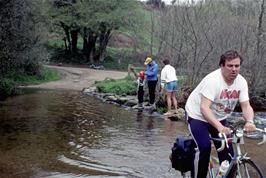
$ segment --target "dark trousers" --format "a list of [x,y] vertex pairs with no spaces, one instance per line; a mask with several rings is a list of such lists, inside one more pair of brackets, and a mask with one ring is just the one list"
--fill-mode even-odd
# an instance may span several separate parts
[[[208,123],[188,117],[189,129],[196,143],[198,149],[195,155],[194,162],[194,168],[192,172],[192,177],[203,178],[207,177],[209,161],[210,161],[211,146],[211,142],[209,134],[210,134],[212,138],[219,138],[218,134],[218,130]],[[233,156],[233,153],[232,144],[229,144],[229,148],[228,149],[226,148],[220,152],[218,152],[218,156],[219,160],[220,163],[225,160],[231,161],[231,157],[229,155]],[[215,144],[216,149],[220,147],[222,142],[218,141],[214,141],[214,146]],[[227,124],[229,123],[225,120],[224,120],[220,122],[225,126],[229,125]]]
[[139,86],[138,91],[138,103],[143,103],[144,95],[144,87],[143,86]]
[[153,81],[148,81],[148,85],[149,95],[149,102],[150,104],[154,104],[155,100],[155,93],[157,82],[159,80],[155,80]]

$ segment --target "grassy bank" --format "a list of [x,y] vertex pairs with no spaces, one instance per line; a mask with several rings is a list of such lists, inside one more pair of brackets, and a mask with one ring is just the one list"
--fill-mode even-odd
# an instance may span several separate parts
[[[96,84],[97,91],[101,93],[112,93],[118,95],[137,95],[137,85],[136,80],[129,77],[125,77],[127,78],[117,80],[108,78],[103,81],[97,81]],[[157,111],[160,113],[165,113],[167,110],[164,99],[165,98],[157,93],[157,97],[159,98],[156,98],[157,102]],[[178,76],[179,81],[178,83],[178,87],[179,89],[177,93],[177,97],[182,98],[184,94],[182,90],[180,89],[184,87],[186,81],[186,77],[184,76]],[[145,97],[143,101],[148,102],[148,97]],[[146,85],[146,91],[144,92],[148,92],[147,87]]]
[[29,75],[22,73],[11,72],[5,76],[3,77],[1,77],[0,84],[0,98],[4,98],[7,96],[13,95],[17,93],[17,86],[33,84],[38,84],[45,83],[51,81],[55,81],[60,79],[60,74],[55,70],[44,67],[43,66],[40,70],[40,73],[37,75]]
[[127,77],[123,79],[119,79],[117,80],[108,78],[102,81],[98,81],[96,82],[96,86],[98,91],[104,93],[113,93],[119,95],[125,95],[136,94],[137,87],[137,83],[132,79],[129,77]]
[[43,67],[41,70],[40,75],[36,75],[32,76],[23,74],[21,75],[13,75],[12,79],[19,85],[39,84],[48,82],[53,81],[59,80],[60,78],[60,74],[55,70],[49,68]]
[[[137,84],[136,80],[130,77],[126,77],[123,79],[119,79],[117,80],[108,78],[102,81],[98,81],[96,82],[96,86],[98,91],[104,93],[112,93],[120,95],[127,94],[131,94],[135,95],[137,90]],[[186,79],[186,77],[184,76],[178,76],[178,87],[181,88],[185,85]],[[159,86],[159,83],[158,84]]]

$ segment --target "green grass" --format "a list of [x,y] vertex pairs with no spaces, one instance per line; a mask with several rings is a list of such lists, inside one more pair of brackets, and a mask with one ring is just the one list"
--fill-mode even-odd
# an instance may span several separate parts
[[163,107],[157,107],[157,112],[162,113],[166,113],[167,111],[167,106]]
[[55,81],[60,79],[60,75],[57,71],[47,68],[43,67],[45,68],[42,68],[41,73],[40,75],[36,75],[32,76],[24,74],[14,74],[12,77],[12,78],[16,83],[20,85],[37,84],[45,83],[51,81]]
[[[65,43],[62,37],[61,38],[50,40],[48,42],[48,46],[50,46],[56,49],[65,49]],[[79,35],[77,43],[77,47],[78,49],[82,49],[83,47],[83,41],[81,37]]]
[[39,75],[33,75],[35,76],[25,74],[23,73],[11,72],[8,74],[0,78],[0,97],[3,97],[12,95],[17,93],[17,86],[21,85],[38,84],[47,82],[52,81],[58,80],[60,79],[60,75],[57,71],[47,68],[43,67],[45,68],[42,68]]
[[127,77],[123,79],[114,80],[114,79],[107,78],[103,81],[98,81],[95,83],[97,88],[98,92],[107,93],[113,93],[119,95],[123,95],[123,94],[127,95],[134,94],[136,93],[137,85],[135,81]]
[[106,49],[106,51],[107,55],[113,57],[111,56],[115,56],[119,55],[117,56],[123,56],[121,55],[125,56],[133,54],[132,53],[132,48],[119,48],[109,47],[109,45]]

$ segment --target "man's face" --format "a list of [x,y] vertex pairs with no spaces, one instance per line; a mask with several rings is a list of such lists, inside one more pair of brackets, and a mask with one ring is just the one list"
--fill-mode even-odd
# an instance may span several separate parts
[[221,67],[222,74],[226,82],[226,83],[231,84],[232,84],[235,79],[236,78],[240,71],[240,58],[235,58],[235,59],[228,61],[230,60],[226,60],[225,62],[225,65]]

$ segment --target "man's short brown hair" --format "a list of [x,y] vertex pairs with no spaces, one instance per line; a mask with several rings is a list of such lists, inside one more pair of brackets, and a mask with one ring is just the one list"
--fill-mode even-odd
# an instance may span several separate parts
[[227,51],[221,55],[220,59],[219,66],[223,66],[225,65],[225,61],[228,61],[226,60],[230,61],[237,58],[240,58],[240,63],[241,65],[243,60],[242,58],[238,53],[236,50],[229,50]]

